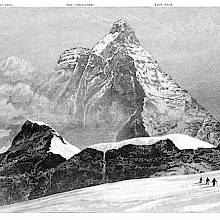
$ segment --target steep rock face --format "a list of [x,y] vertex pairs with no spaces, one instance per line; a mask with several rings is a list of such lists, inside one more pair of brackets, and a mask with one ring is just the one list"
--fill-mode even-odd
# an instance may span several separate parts
[[149,146],[142,145],[144,146],[126,145],[116,151],[115,149],[107,151],[105,156],[106,160],[106,177],[111,181],[118,181],[126,179],[137,178],[144,178],[149,177],[154,174],[158,172],[166,171],[172,167],[171,163],[181,163],[181,159],[177,157],[180,151],[173,143],[170,139],[161,141]]
[[[62,163],[67,159],[74,155],[74,151],[78,154],[79,150],[76,147],[68,145],[63,138],[56,133],[50,126],[44,124],[40,124],[27,120],[21,128],[21,130],[14,139],[10,148],[4,153],[0,155],[0,176],[20,175],[26,173],[36,173],[40,171],[44,171],[51,168],[56,166],[60,163]],[[58,151],[56,148],[56,143],[59,139],[59,147],[64,149]],[[71,156],[67,157],[66,151],[68,150],[68,153],[71,153]],[[70,146],[73,150],[73,152],[69,150]]]
[[[220,158],[220,148],[200,148],[196,150],[190,149],[179,150],[170,139],[165,139],[151,145],[126,145],[118,149],[114,149],[104,152],[94,149],[87,148],[55,168],[50,170],[45,174],[39,174],[42,179],[36,187],[37,190],[32,192],[42,192],[42,189],[46,189],[46,195],[90,186],[99,184],[131,179],[170,175],[189,174],[201,173],[214,170],[218,170],[220,167],[219,157]],[[40,196],[34,193],[33,193],[31,198],[36,198]]]
[[142,178],[160,176],[201,173],[213,170],[218,170],[220,166],[219,160],[220,154],[219,148],[199,148],[195,150],[193,149],[184,149],[182,150],[178,149],[170,139],[168,139],[159,141],[154,144],[146,146],[147,145],[126,145],[118,149],[114,149],[107,151],[105,155],[106,165],[106,180],[113,182],[127,179],[138,178]]
[[124,180],[139,178],[145,178],[159,176],[201,173],[220,169],[220,147],[212,148],[186,149],[182,150],[178,149],[171,140],[165,139],[157,142],[151,145],[137,145],[133,144],[125,145],[117,149],[106,150],[105,152],[94,149],[88,148],[75,155],[71,158],[50,169],[40,170],[34,173],[24,173],[19,175],[3,176],[0,177],[0,204],[7,204],[20,201],[37,198],[48,195],[95,185],[114,182]]
[[103,152],[92,149],[87,148],[67,161],[63,163],[56,168],[42,175],[39,175],[39,177],[42,181],[36,182],[36,187],[30,192],[29,199],[37,198],[46,195],[53,194],[58,192],[62,192],[75,189],[97,185],[103,183],[102,178],[103,180]]
[[61,54],[57,63],[56,72],[50,75],[49,81],[44,84],[37,92],[39,94],[46,94],[49,99],[55,101],[63,110],[66,114],[75,112],[75,102],[78,92],[78,87],[81,82],[84,71],[87,65],[88,60],[91,53],[90,49],[84,48],[73,48],[66,50]]
[[125,21],[121,20],[114,23],[109,33],[91,49],[75,48],[65,51],[61,56],[58,62],[58,71],[53,75],[53,79],[43,86],[40,91],[45,93],[52,99],[57,100],[58,106],[62,106],[68,113],[72,115],[72,122],[73,133],[81,131],[90,136],[93,143],[98,143],[98,136],[103,136],[106,142],[117,140],[118,141],[135,137],[162,135],[172,133],[181,133],[202,139],[217,146],[220,140],[220,124],[212,115],[192,98],[187,91],[183,89],[167,74],[162,72],[157,62],[141,45],[137,39],[134,32]]

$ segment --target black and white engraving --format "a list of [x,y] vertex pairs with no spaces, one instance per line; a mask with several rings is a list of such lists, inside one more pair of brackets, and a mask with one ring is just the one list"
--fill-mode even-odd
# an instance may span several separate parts
[[2,54],[0,64],[0,212],[190,212],[220,212],[218,180],[220,180],[220,115],[218,102],[220,95],[219,90],[220,24],[220,8],[147,8],[116,8],[55,8],[0,8],[1,42],[6,42],[0,46]]

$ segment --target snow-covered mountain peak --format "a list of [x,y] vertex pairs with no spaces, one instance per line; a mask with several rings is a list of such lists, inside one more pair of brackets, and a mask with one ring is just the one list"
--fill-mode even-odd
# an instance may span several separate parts
[[[73,126],[77,133],[82,130],[93,136],[94,143],[99,143],[101,136],[107,142],[124,140],[130,138],[138,137],[159,136],[167,134],[178,133],[186,134],[201,139],[214,145],[218,146],[220,142],[220,123],[205,109],[185,90],[179,86],[171,76],[160,69],[159,65],[152,55],[139,43],[132,28],[123,19],[115,22],[110,30],[91,50],[83,48],[75,48],[64,51],[59,60],[59,65],[67,65],[68,68],[62,66],[62,70],[54,73],[53,77],[40,88],[41,93],[53,100],[57,103],[58,109],[65,109],[65,114],[71,114]],[[82,141],[82,145],[87,147],[90,143]]]
[[135,35],[135,33],[128,23],[125,20],[121,19],[119,20],[114,22],[111,28],[110,33],[112,33],[112,34],[117,32],[120,33],[131,33]]
[[[140,45],[140,44],[133,30],[126,21],[121,19],[121,20],[114,22],[111,28],[109,33],[102,39],[96,44],[92,51],[96,54],[100,54],[99,55],[106,52],[112,51],[112,53],[109,53],[109,57],[110,56],[121,49],[121,48],[125,48],[124,49],[130,45],[136,46]],[[103,56],[106,58],[106,55]]]
[[120,32],[124,31],[123,32],[128,30],[131,31],[129,30],[133,31],[129,25],[124,19],[120,19],[120,20],[114,22],[111,29],[110,33]]
[[31,151],[35,151],[40,149],[41,148],[45,150],[45,152],[50,152],[54,154],[58,154],[62,156],[63,158],[68,159],[72,157],[74,155],[80,152],[80,149],[75,146],[74,146],[69,143],[61,136],[49,125],[45,124],[44,122],[38,121],[27,120],[23,125],[21,128],[21,130],[14,139],[12,143],[12,147],[9,148],[9,151],[16,151],[25,146],[31,144],[32,148]]
[[134,31],[125,20],[121,19],[113,23],[112,27],[110,31],[111,34],[118,33],[120,34],[121,39],[126,38],[130,42],[128,43],[132,43],[139,44],[139,43],[138,39],[137,39]]

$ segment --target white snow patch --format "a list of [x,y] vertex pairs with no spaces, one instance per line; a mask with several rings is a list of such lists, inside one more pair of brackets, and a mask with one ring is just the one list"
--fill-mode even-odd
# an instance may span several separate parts
[[220,207],[220,202],[212,203],[208,202],[208,203],[196,205],[186,206],[179,210],[182,212],[200,212],[210,209],[218,207]]
[[89,148],[105,151],[112,149],[118,149],[124,146],[129,144],[138,145],[151,145],[161,140],[171,139],[177,148],[181,150],[185,149],[189,149],[208,148],[213,148],[217,147],[213,145],[193,137],[183,134],[167,134],[169,135],[151,137],[147,137],[135,138],[130,139],[119,142],[105,143],[101,143],[89,146]]
[[0,154],[2,154],[6,152],[11,146],[9,144],[8,146],[4,146],[1,148],[0,149]]
[[118,35],[120,33],[115,32],[117,33],[111,34],[107,34],[102,40],[98,42],[96,46],[94,47],[92,51],[96,54],[100,54],[107,46],[107,45],[113,41],[114,41],[114,40]]
[[80,152],[80,149],[75,146],[72,145],[63,139],[64,140],[64,144],[59,137],[54,136],[51,141],[50,153],[51,152],[55,154],[59,154],[63,157],[68,160],[69,159],[74,155]]

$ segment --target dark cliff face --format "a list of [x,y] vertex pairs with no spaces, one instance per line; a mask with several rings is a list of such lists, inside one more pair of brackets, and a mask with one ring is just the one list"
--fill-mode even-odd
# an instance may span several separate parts
[[[84,150],[78,154],[73,156],[72,158],[46,173],[45,173],[39,177],[42,181],[36,183],[36,187],[31,191],[30,195],[30,199],[37,198],[43,196],[66,191],[96,185],[103,183],[103,152],[88,148]],[[45,192],[41,189],[46,189],[46,192]]]
[[38,146],[34,144],[39,144],[40,139],[45,140],[44,144],[43,142],[42,144],[42,148],[44,151],[48,151],[49,150],[50,142],[53,136],[53,131],[51,127],[44,125],[40,125],[31,121],[27,120],[23,125],[21,128],[21,130],[13,140],[12,143],[12,145],[9,150],[11,152],[16,151],[23,148],[23,149],[32,148],[31,150],[35,150],[37,147]]
[[116,141],[120,141],[136,137],[149,137],[148,133],[145,130],[145,126],[144,128],[142,117],[140,112],[137,112],[133,114],[135,115],[131,115],[130,119],[124,124],[118,132],[118,133],[116,137]]
[[118,181],[127,179],[140,178],[144,178],[149,177],[154,174],[161,171],[165,171],[169,169],[169,162],[174,161],[174,157],[178,155],[180,151],[175,146],[172,141],[168,140],[160,141],[153,145],[147,146],[143,146],[127,145],[117,150],[111,150],[106,152],[106,178],[110,181]]
[[[157,62],[141,45],[131,27],[124,20],[119,20],[113,24],[108,34],[103,37],[92,49],[84,48],[74,48],[66,50],[61,54],[57,64],[57,71],[50,78],[37,92],[46,96],[54,103],[58,111],[69,117],[68,131],[74,139],[76,144],[82,146],[87,146],[98,143],[116,141],[137,137],[161,135],[173,133],[183,133],[206,141],[217,146],[220,142],[220,123],[205,109],[183,89],[167,74],[162,72]],[[79,134],[90,138],[78,138]]]
[[46,170],[56,166],[60,163],[64,162],[65,160],[61,155],[50,153],[51,141],[54,135],[54,130],[50,127],[46,125],[39,125],[30,121],[26,121],[22,127],[20,132],[17,135],[12,142],[12,146],[8,150],[8,151],[0,155],[0,176],[20,175],[20,174],[37,172]]
[[[88,148],[75,155],[68,160],[65,160],[57,155],[50,153],[45,156],[39,153],[27,154],[26,150],[21,156],[13,155],[18,162],[13,164],[10,160],[5,159],[4,166],[1,166],[0,190],[1,196],[0,204],[8,204],[20,201],[37,198],[48,195],[100,184],[138,178],[144,178],[168,175],[191,174],[200,173],[220,169],[220,147],[207,149],[203,148],[196,150],[188,149],[180,150],[168,139],[147,146],[145,145],[126,145],[118,149],[112,149],[105,152],[94,149]],[[21,165],[26,163],[26,167],[31,167],[31,170],[22,171]],[[28,160],[31,164],[27,164]]]
[[207,149],[203,148],[196,150],[188,149],[180,150],[168,139],[167,139],[148,146],[144,145],[140,146],[136,145],[127,145],[117,149],[108,150],[104,153],[94,149],[87,148],[63,163],[43,174],[39,176],[41,180],[31,192],[30,199],[65,191],[101,184],[131,179],[152,177],[168,175],[189,174],[203,173],[208,171],[220,169],[220,149],[218,148]]

